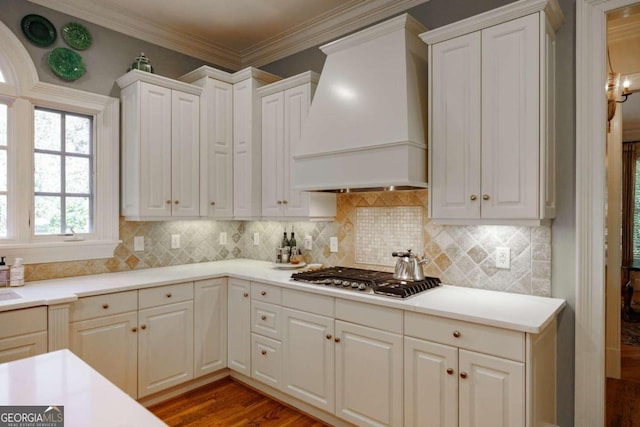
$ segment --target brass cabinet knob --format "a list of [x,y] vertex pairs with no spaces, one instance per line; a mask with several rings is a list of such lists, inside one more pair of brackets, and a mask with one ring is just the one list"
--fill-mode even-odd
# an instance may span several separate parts
[[167,299],[168,298],[171,298],[172,296],[172,292],[171,294],[170,292],[166,294]]
[[283,204],[288,204],[288,201],[287,200],[283,200]]
[[470,200],[475,201],[477,198],[478,197],[474,194],[473,194],[470,196]]
[[170,204],[169,205],[172,203],[171,200],[166,200],[166,204]]
[[453,336],[457,338],[458,338],[462,335],[461,334],[460,332],[456,330],[456,331],[453,332]]
[[134,327],[130,330],[135,333],[136,331],[137,333],[137,328],[135,327]]
[[461,378],[466,379],[467,377],[467,373],[465,372],[461,372],[460,375]]
[[175,200],[174,202],[177,206],[179,204],[179,200]]
[[485,201],[490,199],[490,196],[486,194],[483,195],[483,200],[485,200]]
[[103,304],[102,307],[103,309],[107,309],[109,308],[109,304]]
[[447,368],[446,373],[450,375],[453,375],[454,371],[452,368]]
[[267,353],[267,351],[266,350],[262,350],[261,353],[262,355],[266,355]]
[[336,337],[334,341],[337,343],[338,343],[342,340],[338,337]]
[[262,292],[261,290],[261,295],[264,296],[268,293],[267,292],[263,290]]
[[215,206],[215,202],[213,201],[211,201],[210,204],[211,206]]
[[262,315],[261,318],[261,320],[266,321],[267,317],[268,316]]
[[327,334],[326,337],[329,341],[332,337],[332,335],[331,334]]
[[141,327],[140,328],[144,330],[148,327],[145,325],[141,325]]
[[277,204],[279,204],[279,205],[283,203],[280,199],[279,201],[278,199]]
[[250,295],[246,292],[244,292],[243,294],[243,298],[244,296],[245,298],[249,296]]

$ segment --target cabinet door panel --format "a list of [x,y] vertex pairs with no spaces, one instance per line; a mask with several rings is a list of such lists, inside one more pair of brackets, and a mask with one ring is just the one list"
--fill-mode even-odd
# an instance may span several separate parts
[[141,216],[171,216],[172,205],[166,201],[172,201],[171,183],[172,177],[172,111],[171,90],[142,82],[140,86],[141,93],[140,118],[140,193],[141,201],[140,212]]
[[194,350],[195,354],[194,361],[194,376],[198,377],[226,367],[227,363],[227,287],[226,278],[199,281],[195,283],[194,314]]
[[404,337],[404,364],[405,426],[426,427],[458,427],[458,422],[458,352],[456,348],[431,342]]
[[293,157],[301,136],[302,127],[308,114],[311,94],[310,93],[311,89],[309,83],[301,86],[289,89],[284,92],[284,138],[283,157],[284,161],[283,176],[283,197],[286,202],[284,212],[285,216],[305,216],[309,214],[309,193],[300,191],[294,189],[295,181],[293,172],[294,168],[293,161]]
[[459,369],[461,377],[466,372],[466,378],[460,378],[459,387],[459,409],[460,427],[516,427],[525,425],[525,376],[524,364],[483,354],[459,350]]
[[295,397],[330,413],[334,413],[335,403],[335,366],[333,333],[334,335],[334,319],[295,310],[283,308],[283,356],[284,368],[283,391]]
[[0,339],[0,364],[37,355],[42,354],[47,352],[47,332],[43,331],[24,335]]
[[233,88],[231,84],[208,78],[205,89],[205,96],[201,113],[201,128],[204,132],[201,136],[201,165],[200,169],[202,194],[201,203],[201,212],[202,216],[219,217],[233,217],[233,158],[232,154],[233,146]]
[[482,30],[482,193],[489,198],[482,201],[482,217],[495,219],[502,218],[536,218],[538,214],[539,158],[540,132],[539,125],[540,73],[539,69],[540,59],[539,14],[527,16]]
[[403,424],[402,379],[402,336],[366,327],[340,321],[335,321],[336,338],[341,339],[336,345],[336,415],[350,422],[363,426],[399,426]]
[[282,185],[284,170],[283,158],[284,154],[284,122],[283,118],[284,112],[284,95],[282,91],[262,98],[262,142],[263,146],[262,155],[262,214],[265,216],[281,216],[283,213],[283,205],[284,197]]
[[432,104],[433,140],[431,147],[433,183],[430,188],[432,195],[432,214],[434,218],[477,218],[480,214],[480,175],[481,101],[481,74],[480,33],[477,32],[436,44],[432,48]]
[[139,311],[139,355],[138,378],[138,398],[143,397],[193,378],[193,301],[189,301],[152,308]]
[[282,379],[282,357],[281,342],[267,338],[257,334],[252,334],[252,359],[251,361],[252,373],[251,377],[277,389],[281,389]]
[[199,169],[200,156],[199,149],[199,96],[172,90],[172,197],[173,201],[172,216],[199,216],[199,184],[200,180]]
[[251,362],[250,364],[251,352],[250,319],[251,312],[250,301],[250,282],[243,280],[230,278],[228,282],[228,367],[247,376],[251,376]]
[[137,360],[138,335],[135,329],[137,325],[137,311],[127,313],[71,323],[70,334],[70,349],[79,357],[117,386],[135,399],[137,395]]

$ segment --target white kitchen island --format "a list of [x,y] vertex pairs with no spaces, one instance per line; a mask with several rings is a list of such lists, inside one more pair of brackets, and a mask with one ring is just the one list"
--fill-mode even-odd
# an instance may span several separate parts
[[109,427],[118,426],[167,426],[163,422],[117,387],[68,350],[57,351],[11,362],[0,364],[0,405],[29,405],[64,406],[65,427],[101,426]]

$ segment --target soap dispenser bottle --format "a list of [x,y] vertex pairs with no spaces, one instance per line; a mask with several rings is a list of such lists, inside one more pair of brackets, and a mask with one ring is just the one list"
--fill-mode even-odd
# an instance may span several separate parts
[[10,268],[10,279],[9,283],[11,287],[24,286],[24,267],[22,264],[23,258],[15,258],[14,263]]
[[5,257],[1,257],[0,264],[0,287],[5,287],[8,285],[9,277],[9,268],[6,264],[5,261]]

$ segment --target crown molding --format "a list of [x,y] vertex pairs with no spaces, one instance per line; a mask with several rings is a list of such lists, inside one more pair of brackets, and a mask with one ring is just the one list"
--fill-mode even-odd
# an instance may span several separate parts
[[427,0],[347,0],[340,6],[301,23],[292,28],[242,51],[231,49],[206,39],[158,24],[142,16],[135,16],[126,11],[96,2],[84,0],[27,0],[34,3],[107,28],[205,61],[235,71],[247,66],[259,67],[312,47],[322,44],[426,2]]
[[256,90],[259,96],[262,97],[270,95],[274,93],[284,91],[288,89],[310,83],[313,84],[317,84],[321,75],[313,71],[308,71],[264,86],[262,86]]
[[129,12],[96,2],[84,0],[27,0],[33,3],[64,13],[153,44],[227,68],[235,70],[241,68],[242,60],[239,53],[234,50],[196,36],[161,25],[137,15],[133,15]]
[[353,0],[347,2],[343,5],[313,19],[301,23],[294,27],[271,38],[265,40],[241,52],[243,64],[258,67],[278,60],[301,51],[330,41],[360,29],[366,26],[385,19],[428,1],[429,0],[398,0],[390,2],[386,0]]

